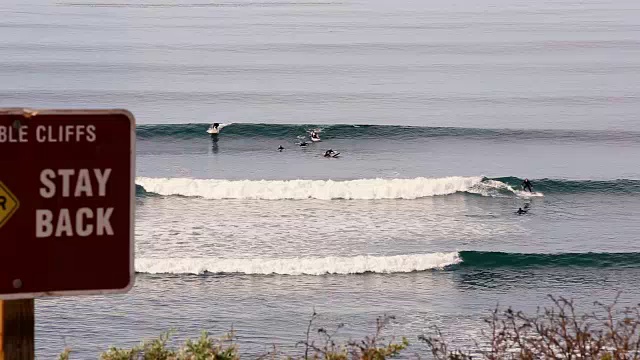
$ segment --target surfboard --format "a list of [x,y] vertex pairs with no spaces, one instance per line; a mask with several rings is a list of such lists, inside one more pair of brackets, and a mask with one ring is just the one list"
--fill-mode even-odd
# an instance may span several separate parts
[[213,134],[211,135],[218,134],[219,134],[222,129],[223,128],[233,123],[227,123],[229,124],[222,123],[224,124],[219,124],[217,129],[215,128],[210,127],[205,131],[209,134]]

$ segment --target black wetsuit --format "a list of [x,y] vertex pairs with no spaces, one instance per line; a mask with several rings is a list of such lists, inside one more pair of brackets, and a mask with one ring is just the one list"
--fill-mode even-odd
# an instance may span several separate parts
[[283,149],[284,151],[284,147],[280,146],[279,146],[278,150],[281,152]]
[[525,180],[522,185],[523,185],[524,188],[529,190],[529,192],[532,192],[532,186],[530,181],[529,180]]
[[517,214],[522,215],[522,214],[526,214],[527,212],[527,210],[523,210],[522,208],[519,208],[517,212]]

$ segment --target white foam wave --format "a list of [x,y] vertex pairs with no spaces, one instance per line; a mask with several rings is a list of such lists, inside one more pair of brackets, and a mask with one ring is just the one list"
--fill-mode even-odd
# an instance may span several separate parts
[[544,194],[537,192],[529,192],[515,189],[508,184],[499,181],[493,180],[485,180],[475,185],[466,192],[477,194],[484,196],[498,197],[502,197],[515,195],[519,197],[529,198],[532,197],[542,197]]
[[381,273],[401,273],[439,269],[462,262],[457,252],[418,254],[409,255],[336,257],[313,258],[309,257],[273,259],[234,259],[212,258],[137,258],[135,264],[136,272],[154,274],[188,274],[221,273],[262,274],[305,275],[344,274],[359,274],[368,272]]
[[455,177],[433,178],[395,179],[365,179],[344,181],[322,180],[240,180],[236,181],[224,180],[177,178],[149,178],[141,177],[136,179],[136,183],[144,187],[146,191],[164,195],[171,195],[194,196],[210,199],[254,199],[271,200],[294,199],[319,199],[323,200],[340,199],[413,199],[432,196],[443,195],[474,190],[482,181],[483,177]]

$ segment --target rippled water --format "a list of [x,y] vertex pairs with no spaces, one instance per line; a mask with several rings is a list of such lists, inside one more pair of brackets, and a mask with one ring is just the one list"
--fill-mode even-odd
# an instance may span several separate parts
[[[314,308],[321,314],[317,326],[346,325],[339,337],[360,337],[373,330],[377,315],[396,314],[388,333],[415,337],[437,325],[460,344],[470,344],[484,315],[498,303],[532,311],[550,294],[572,296],[582,305],[611,300],[620,289],[625,305],[637,299],[639,256],[637,211],[640,207],[640,121],[638,107],[640,72],[640,6],[632,1],[605,2],[560,0],[552,3],[492,0],[488,2],[403,1],[235,1],[171,2],[167,0],[63,2],[9,0],[0,5],[0,106],[57,107],[123,107],[134,111],[138,124],[136,239],[136,285],[130,293],[116,296],[43,299],[37,301],[36,347],[39,358],[51,358],[68,344],[79,358],[93,358],[110,345],[132,345],[174,327],[178,338],[197,336],[202,328],[218,334],[233,327],[238,330],[240,347],[253,355],[268,351],[273,343],[294,352]],[[314,127],[321,128],[323,141],[301,149],[297,144]],[[230,123],[215,140],[205,134],[208,122]],[[518,184],[527,177],[533,181],[536,196],[524,193]],[[323,159],[322,153],[329,148],[342,152],[339,159]],[[518,217],[513,211],[526,205],[530,213]]]
[[166,0],[53,2],[41,0],[7,0],[0,7],[2,13],[0,105],[126,107],[145,123],[222,122],[393,124],[477,127],[602,129],[638,129],[639,33],[637,1],[627,0],[614,2],[561,0],[551,3],[493,0],[480,3],[472,1],[404,0],[399,2],[371,1],[217,1],[175,2]]

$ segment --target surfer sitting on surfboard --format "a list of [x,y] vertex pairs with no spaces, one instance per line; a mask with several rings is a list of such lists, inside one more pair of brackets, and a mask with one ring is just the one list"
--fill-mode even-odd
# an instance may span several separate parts
[[213,123],[207,131],[210,134],[218,134],[219,132],[219,123]]

